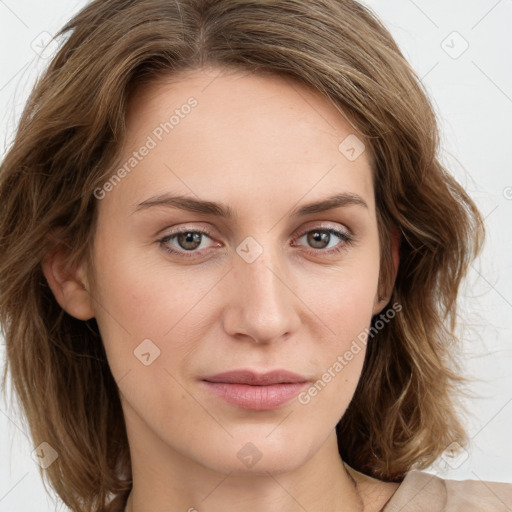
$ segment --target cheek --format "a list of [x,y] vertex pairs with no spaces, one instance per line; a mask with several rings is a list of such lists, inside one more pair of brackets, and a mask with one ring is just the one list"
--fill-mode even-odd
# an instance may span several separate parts
[[353,396],[361,375],[366,352],[366,335],[371,321],[378,274],[369,267],[366,273],[347,275],[337,280],[337,288],[329,294],[324,295],[319,309],[322,321],[328,326],[331,333],[327,338],[316,339],[312,351],[319,374],[317,380],[298,397],[298,403],[305,407],[308,412],[313,411],[328,424],[336,424],[345,412]]
[[339,283],[339,290],[335,293],[331,293],[329,297],[329,302],[324,305],[324,311],[326,311],[330,320],[333,324],[333,330],[345,340],[349,337],[354,337],[363,329],[368,326],[371,319],[377,288],[378,273],[374,273],[369,269],[365,276],[361,275],[351,275]]
[[[215,285],[218,280],[217,273],[207,270],[185,271],[170,265],[163,265],[153,257],[147,257],[141,249],[135,250],[127,246],[122,250],[114,250],[124,243],[112,237],[108,240],[99,240],[95,256],[95,279],[97,286],[93,293],[95,306],[96,318],[114,377],[120,377],[130,370],[141,370],[140,352],[144,353],[150,352],[151,359],[157,354],[156,366],[164,365],[170,368],[173,361],[186,359],[191,349],[189,341],[193,339],[201,324],[198,320],[201,309],[200,301]],[[169,343],[172,339],[172,351]]]
[[375,245],[364,251],[360,251],[346,259],[337,271],[330,276],[329,283],[324,283],[321,293],[316,294],[317,307],[333,330],[343,340],[355,336],[368,325],[371,319],[378,288],[379,270],[379,247]]
[[329,288],[329,293],[316,295],[317,304],[314,309],[321,312],[321,318],[331,331],[331,336],[317,345],[320,365],[325,371],[320,380],[319,391],[325,386],[329,388],[319,400],[336,404],[343,410],[347,406],[357,385],[363,366],[366,349],[366,337],[371,321],[378,286],[379,268],[378,245],[371,250],[358,254],[357,259],[338,272],[331,278],[332,284]]

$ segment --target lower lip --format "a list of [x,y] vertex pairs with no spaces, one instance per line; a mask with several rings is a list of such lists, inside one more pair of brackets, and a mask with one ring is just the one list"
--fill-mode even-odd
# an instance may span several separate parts
[[242,409],[257,410],[270,410],[278,408],[282,406],[297,396],[300,392],[307,384],[307,382],[293,383],[285,383],[259,386],[242,384],[220,383],[204,381],[210,391],[224,399],[228,403]]

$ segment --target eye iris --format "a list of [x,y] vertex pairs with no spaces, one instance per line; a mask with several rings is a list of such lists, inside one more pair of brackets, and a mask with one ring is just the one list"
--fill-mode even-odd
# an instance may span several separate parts
[[324,248],[328,245],[330,238],[330,233],[317,231],[313,231],[308,234],[308,243],[311,243],[313,247],[318,248]]
[[200,246],[202,234],[193,232],[184,232],[177,235],[177,239],[179,244],[183,249],[187,250],[191,250],[195,249]]

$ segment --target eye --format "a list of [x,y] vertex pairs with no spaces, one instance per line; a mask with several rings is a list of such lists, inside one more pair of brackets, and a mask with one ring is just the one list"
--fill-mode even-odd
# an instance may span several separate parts
[[[205,249],[201,246],[205,237],[210,238],[210,235],[208,231],[203,229],[193,229],[188,230],[184,230],[169,234],[159,240],[162,247],[169,253],[181,255],[185,257],[192,257],[196,255],[196,253],[201,252],[197,249]],[[178,246],[170,244],[174,239]]]
[[[353,239],[351,235],[345,232],[329,227],[323,227],[308,230],[299,236],[299,240],[305,238],[308,245],[314,249],[313,251],[307,251],[316,255],[328,254],[326,255],[336,254],[347,249],[347,246],[353,243]],[[342,240],[342,243],[338,242],[336,244],[336,238]],[[329,247],[332,241],[334,244]]]
[[[308,230],[299,235],[299,240],[305,238],[307,243],[310,247],[308,251],[316,256],[321,255],[329,255],[336,254],[347,249],[347,246],[353,243],[353,238],[349,233],[329,227],[321,227]],[[204,229],[196,228],[177,231],[167,235],[158,241],[165,251],[169,253],[185,257],[195,257],[209,249],[202,244],[206,238],[212,239],[210,232]],[[336,242],[336,238],[342,241]],[[333,246],[330,242],[334,242]],[[293,246],[297,246],[294,242]]]

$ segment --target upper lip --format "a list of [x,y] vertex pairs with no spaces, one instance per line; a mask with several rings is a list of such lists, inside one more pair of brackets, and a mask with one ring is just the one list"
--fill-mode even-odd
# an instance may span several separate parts
[[275,370],[264,373],[259,373],[253,370],[241,369],[221,373],[205,377],[202,380],[210,382],[223,383],[257,385],[268,385],[284,383],[294,383],[307,382],[307,378],[295,373],[285,370]]

